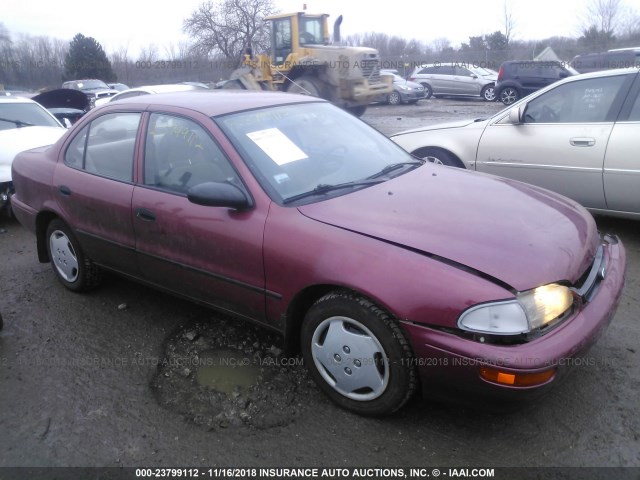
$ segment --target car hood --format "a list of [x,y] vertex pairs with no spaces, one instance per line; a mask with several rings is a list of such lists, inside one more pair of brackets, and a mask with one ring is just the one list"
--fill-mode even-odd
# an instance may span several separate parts
[[62,127],[33,126],[4,130],[0,131],[0,182],[4,182],[11,181],[11,167],[14,157],[20,152],[34,148],[55,143],[67,130]]
[[468,126],[474,124],[479,124],[488,121],[484,119],[467,119],[457,121],[434,124],[416,128],[404,131],[391,135],[392,138],[406,134],[417,132],[431,131],[435,130],[456,128],[460,128]]
[[48,109],[53,108],[70,108],[80,110],[86,110],[89,106],[89,100],[87,96],[84,92],[75,89],[61,88],[42,93],[32,98],[32,99]]
[[576,203],[552,192],[515,181],[447,167],[426,164],[416,170],[379,185],[325,201],[298,207],[302,214],[314,220],[416,251],[487,275],[520,291],[563,280],[575,283],[586,270],[594,258],[599,236],[593,219],[587,211]]

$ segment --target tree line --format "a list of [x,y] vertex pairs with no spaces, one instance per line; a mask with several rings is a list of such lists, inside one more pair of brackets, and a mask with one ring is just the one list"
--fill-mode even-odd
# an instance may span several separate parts
[[[270,33],[262,18],[277,11],[272,0],[206,0],[183,21],[183,29],[189,36],[190,42],[168,44],[162,48],[151,44],[133,56],[124,47],[107,54],[96,40],[79,33],[70,42],[54,38],[24,34],[13,34],[0,22],[0,84],[6,89],[38,89],[59,87],[64,80],[79,78],[99,78],[106,81],[118,81],[131,86],[189,81],[214,82],[227,78],[240,62],[247,47],[256,52],[268,52]],[[562,60],[569,60],[579,53],[603,51],[608,49],[640,46],[640,15],[620,0],[591,0],[585,10],[580,34],[575,37],[559,36],[537,41],[516,40],[517,20],[505,0],[503,29],[487,35],[470,36],[468,41],[454,48],[448,39],[442,38],[429,42],[393,36],[379,32],[370,32],[348,36],[341,42],[347,45],[372,47],[379,51],[383,67],[410,71],[414,65],[447,61],[464,62],[496,69],[502,61],[512,59],[532,59],[549,45]]]

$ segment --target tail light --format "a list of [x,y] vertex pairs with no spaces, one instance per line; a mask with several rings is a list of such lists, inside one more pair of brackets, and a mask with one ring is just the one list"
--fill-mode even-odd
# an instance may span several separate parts
[[499,69],[497,80],[498,82],[502,80],[504,75],[504,66],[501,65]]

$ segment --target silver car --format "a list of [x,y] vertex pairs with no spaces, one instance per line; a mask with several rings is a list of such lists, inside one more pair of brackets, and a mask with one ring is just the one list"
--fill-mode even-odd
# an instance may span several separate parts
[[569,77],[551,85],[523,99],[485,120],[469,120],[431,126],[399,133],[390,137],[398,144],[415,155],[437,163],[480,171],[519,180],[552,190],[574,199],[594,212],[640,219],[640,68],[596,72]]
[[433,64],[417,66],[409,77],[410,81],[419,83],[425,88],[425,98],[454,95],[473,96],[479,96],[488,101],[495,101],[495,83],[498,75],[493,71],[466,63],[435,63]]

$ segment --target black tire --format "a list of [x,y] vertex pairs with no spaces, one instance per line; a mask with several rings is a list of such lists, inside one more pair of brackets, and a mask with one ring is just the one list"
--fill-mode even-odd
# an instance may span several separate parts
[[338,405],[355,413],[367,416],[379,416],[391,414],[401,408],[417,389],[418,383],[412,350],[404,333],[394,318],[367,299],[350,291],[340,290],[328,294],[316,301],[306,314],[301,331],[301,347],[304,359],[312,377],[322,391]]
[[436,164],[460,168],[465,168],[463,163],[451,153],[443,149],[432,147],[425,147],[412,152],[412,155],[430,162]]
[[387,96],[387,103],[390,105],[397,105],[402,104],[402,101],[401,96],[398,92],[394,91],[391,91]]
[[494,85],[488,85],[483,88],[481,92],[481,96],[485,101],[492,102],[496,100],[496,94]]
[[520,98],[520,94],[518,90],[514,87],[504,87],[500,92],[500,99],[502,103],[506,105],[510,105],[516,102]]
[[427,83],[421,83],[425,91],[425,99],[429,99],[433,94],[433,90],[431,86]]
[[54,219],[49,223],[46,234],[46,241],[47,249],[54,273],[64,286],[70,290],[77,292],[87,291],[95,287],[100,283],[102,275],[101,269],[93,263],[91,259],[84,254],[75,236],[67,225],[59,219]]
[[287,86],[286,91],[292,93],[314,96],[315,97],[326,98],[323,91],[322,82],[310,75],[304,75],[294,80]]
[[366,112],[367,106],[368,105],[358,105],[360,106],[346,107],[347,111],[353,115],[359,118],[360,117]]

